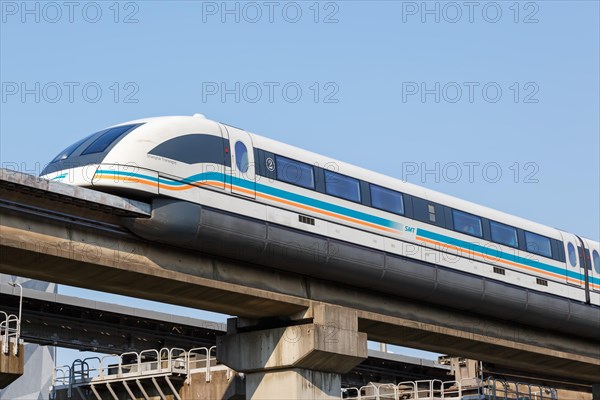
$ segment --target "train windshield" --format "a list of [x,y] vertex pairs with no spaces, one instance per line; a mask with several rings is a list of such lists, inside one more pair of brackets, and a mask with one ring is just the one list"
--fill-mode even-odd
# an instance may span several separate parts
[[101,162],[109,151],[126,135],[143,124],[133,124],[123,125],[103,130],[90,135],[69,146],[55,157],[42,172],[41,175],[45,175],[51,172],[55,172],[60,170],[93,164]]
[[50,163],[54,163],[68,158],[76,149],[90,138],[95,135],[97,134],[95,133],[93,134],[88,136],[67,147],[67,148],[59,153]]

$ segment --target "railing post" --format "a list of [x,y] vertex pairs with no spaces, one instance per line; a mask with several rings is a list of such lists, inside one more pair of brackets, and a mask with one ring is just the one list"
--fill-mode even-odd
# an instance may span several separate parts
[[216,350],[216,346],[213,346],[207,349],[207,351],[206,366],[207,364],[205,378],[206,378],[206,382],[210,382],[211,380],[211,371],[210,373],[211,365],[211,352],[214,350]]
[[[16,336],[15,340],[13,353],[16,355],[18,354],[19,345],[20,331],[20,326],[22,318],[22,307],[23,293],[23,289],[22,285],[16,282],[15,282],[10,283],[9,281],[9,285],[14,286],[12,287],[18,286],[20,290],[19,311],[17,319]],[[7,328],[9,328],[9,324],[7,324]]]

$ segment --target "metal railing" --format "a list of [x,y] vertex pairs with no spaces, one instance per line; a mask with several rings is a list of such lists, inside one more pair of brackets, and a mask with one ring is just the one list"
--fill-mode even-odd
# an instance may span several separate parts
[[0,336],[2,343],[2,352],[9,355],[10,343],[13,343],[13,354],[18,355],[18,349],[20,333],[20,320],[16,315],[12,314],[8,314],[4,311],[0,311]]
[[[192,348],[187,354],[188,370],[190,373],[198,370],[205,369],[205,376],[206,382],[210,382],[212,378],[211,371],[211,367],[217,365],[216,352],[216,346],[208,347]],[[188,384],[190,384],[190,380],[188,380]]]
[[137,381],[144,378],[151,378],[156,386],[154,377],[163,376],[167,381],[167,385],[172,386],[166,377],[170,375],[185,376],[189,385],[191,381],[191,374],[195,372],[205,372],[206,382],[211,382],[211,370],[217,366],[216,353],[216,346],[194,348],[188,351],[180,348],[163,348],[159,350],[154,349],[144,350],[140,352],[128,352],[117,355],[107,355],[100,357],[91,357],[75,360],[71,366],[66,365],[54,368],[53,383],[51,388],[52,398],[56,397],[56,391],[67,389],[69,398],[71,397],[74,389],[78,391],[80,386],[89,385],[96,395],[95,388],[108,383],[109,387],[111,382],[132,380]]
[[19,309],[18,316],[13,314],[8,314],[4,311],[0,311],[0,329],[0,338],[2,342],[2,352],[5,354],[9,354],[10,344],[12,341],[13,345],[13,354],[18,355],[20,335],[22,308],[23,288],[20,283],[12,282],[8,285],[15,287],[19,287],[20,291]]
[[128,352],[117,355],[106,355],[102,357],[89,357],[82,360],[79,359],[74,361],[70,369],[70,384],[86,383],[92,381],[99,381],[110,380],[149,375],[166,373],[187,374],[188,370],[188,352],[182,349],[176,348],[164,348],[159,350],[154,349],[144,350],[140,352]]
[[387,383],[383,384],[369,383],[371,384],[358,388],[355,387],[344,389],[342,393],[342,398],[347,399],[370,400],[384,400],[419,399],[423,400],[430,399],[458,399],[462,398],[462,387],[461,382],[453,381],[429,380],[422,380],[418,381],[402,382],[396,384]]
[[485,381],[477,378],[465,379],[458,381],[424,380],[401,382],[397,384],[386,384],[372,383],[359,388],[355,387],[343,389],[341,398],[351,400],[422,400],[445,399],[462,399],[464,395],[472,399],[499,400],[558,400],[556,389],[549,387],[526,383],[509,381],[489,376]]
[[510,400],[514,399],[523,400],[557,400],[558,397],[556,389],[550,387],[520,382],[508,381],[500,378],[488,377],[483,386],[483,394],[488,398],[496,400]]

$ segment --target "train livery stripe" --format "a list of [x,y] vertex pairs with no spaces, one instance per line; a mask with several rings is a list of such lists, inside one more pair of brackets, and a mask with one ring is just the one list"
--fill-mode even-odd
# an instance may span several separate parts
[[230,180],[230,176],[215,172],[202,173],[177,181],[161,177],[158,178],[148,175],[124,171],[98,170],[93,179],[101,179],[129,181],[158,187],[167,190],[186,190],[212,182],[211,186],[222,186],[225,179],[238,190],[255,191],[258,196],[264,198],[325,215],[339,218],[362,225],[388,232],[397,233],[404,226],[397,222],[327,202],[290,192],[262,184],[235,177]]
[[399,233],[403,226],[402,224],[383,218],[327,202],[290,192],[270,186],[244,180],[234,177],[233,182],[237,187],[241,186],[247,189],[254,190],[254,185],[256,185],[256,194],[261,197],[286,204],[299,207],[307,210],[342,219],[351,222],[392,233]]
[[[158,178],[148,175],[124,171],[99,170],[93,178],[97,179],[133,182],[153,186],[165,190],[177,191],[186,190],[201,186],[210,186],[222,188],[226,185],[247,194],[254,194],[258,197],[279,203],[365,226],[383,231],[397,234],[401,232],[403,225],[397,222],[320,200],[259,183],[215,172],[210,172],[194,175],[179,181],[162,177]],[[572,283],[579,284],[583,283],[585,279],[583,274],[498,250],[426,230],[418,227],[417,232],[417,240],[474,256],[533,272],[540,273],[555,279],[566,279]],[[590,276],[590,285],[596,289],[600,289],[600,279]]]
[[[566,278],[570,283],[584,283],[582,274],[562,268],[540,262],[539,261],[500,251],[499,249],[483,246],[419,228],[417,230],[417,239],[424,242],[440,246],[446,248],[460,251],[467,254],[477,256],[486,260],[499,262],[508,265],[534,272],[540,272],[550,277],[557,279],[562,279]],[[600,280],[590,276],[590,283],[596,288],[600,288]]]

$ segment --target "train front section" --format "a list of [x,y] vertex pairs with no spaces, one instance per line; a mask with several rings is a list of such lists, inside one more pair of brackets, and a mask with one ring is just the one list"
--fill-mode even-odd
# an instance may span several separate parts
[[[58,154],[44,169],[39,176],[52,181],[61,182],[79,186],[89,187],[93,186],[98,181],[96,174],[99,168],[104,162],[111,150],[128,134],[144,125],[143,122],[124,124],[105,129],[90,135],[69,146]],[[132,159],[129,163],[123,163],[122,170],[129,164],[130,168],[134,163]],[[108,165],[103,166],[114,169]]]

